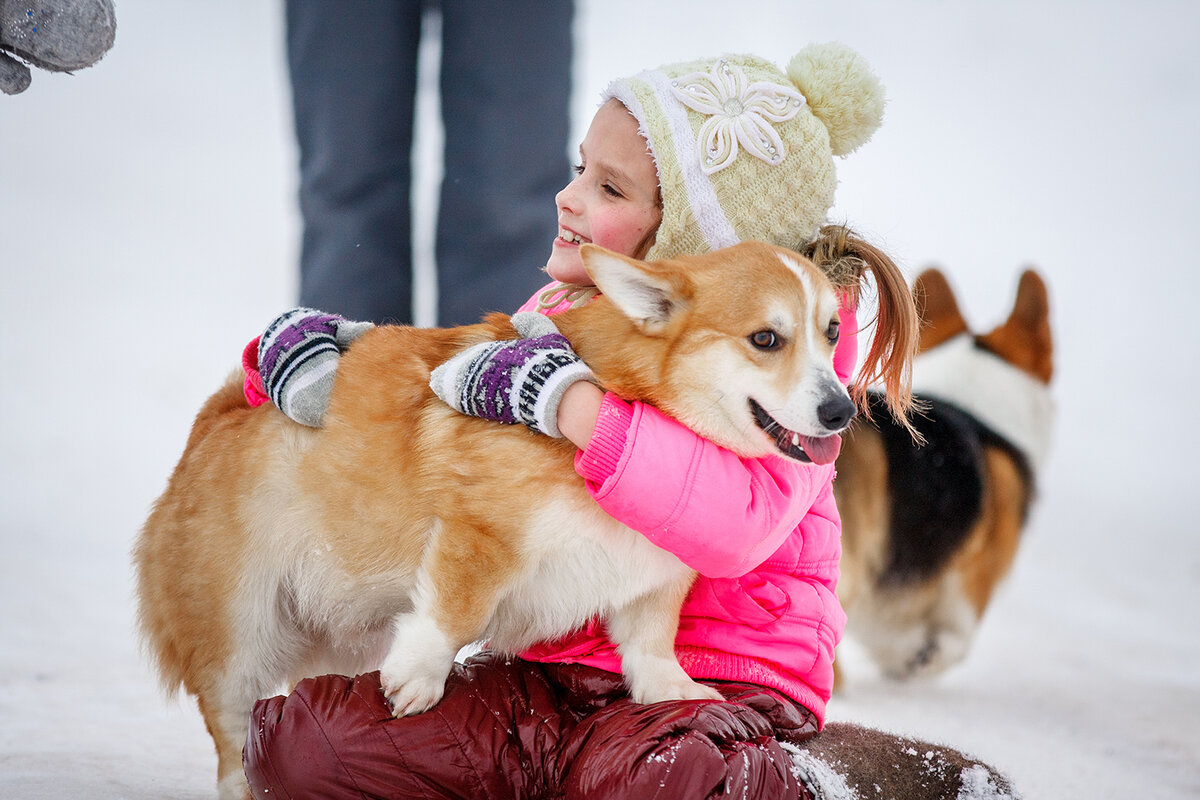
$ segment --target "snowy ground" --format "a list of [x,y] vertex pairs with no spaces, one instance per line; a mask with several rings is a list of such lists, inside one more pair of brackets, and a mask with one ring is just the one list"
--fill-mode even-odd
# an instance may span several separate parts
[[[1048,279],[1056,310],[1059,424],[1039,503],[1016,566],[966,663],[931,685],[895,686],[864,675],[832,707],[832,715],[955,744],[1007,769],[1028,798],[1200,798],[1200,554],[1195,517],[1196,428],[1173,407],[1197,395],[1196,256],[1186,237],[1200,212],[1200,161],[1194,139],[1200,124],[1200,6],[1190,2],[826,3],[774,0],[745,4],[595,0],[581,6],[577,120],[582,131],[605,79],[683,58],[747,49],[783,62],[805,42],[839,39],[865,53],[890,89],[889,115],[874,141],[845,161],[836,212],[900,257],[910,275],[934,260],[948,269],[968,316],[988,326],[1006,312],[1020,267],[1035,263]],[[128,553],[137,530],[181,450],[192,415],[264,322],[293,300],[297,227],[291,140],[277,3],[119,1],[117,47],[100,65],[71,77],[37,73],[27,94],[0,98],[0,340],[5,342],[0,392],[0,794],[7,798],[200,798],[213,796],[215,756],[192,703],[163,700],[135,644]]]

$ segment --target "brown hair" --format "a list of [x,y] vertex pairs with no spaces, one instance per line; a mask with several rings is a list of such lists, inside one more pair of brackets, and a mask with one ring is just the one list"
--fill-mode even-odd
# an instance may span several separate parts
[[868,417],[867,391],[870,384],[881,383],[884,389],[886,405],[894,418],[909,428],[906,415],[914,408],[911,387],[912,361],[918,349],[919,318],[907,281],[891,258],[843,225],[830,224],[822,227],[815,239],[798,250],[817,265],[838,288],[846,292],[852,302],[859,303],[864,273],[870,271],[876,287],[878,306],[874,336],[851,392],[854,402]]

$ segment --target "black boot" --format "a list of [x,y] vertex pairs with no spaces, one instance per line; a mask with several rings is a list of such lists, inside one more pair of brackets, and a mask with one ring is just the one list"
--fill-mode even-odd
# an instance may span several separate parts
[[843,800],[850,798],[886,800],[1020,800],[1008,779],[993,768],[957,750],[895,735],[853,724],[831,723],[819,734],[802,744],[785,746],[792,753],[800,780],[807,785],[815,800]]

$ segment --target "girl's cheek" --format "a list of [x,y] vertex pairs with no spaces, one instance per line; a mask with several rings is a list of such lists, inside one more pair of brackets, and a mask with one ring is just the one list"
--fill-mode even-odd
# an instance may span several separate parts
[[598,228],[593,224],[592,238],[593,242],[615,252],[629,256],[636,256],[635,251],[646,236],[649,229],[647,225],[628,220],[612,220],[603,222]]

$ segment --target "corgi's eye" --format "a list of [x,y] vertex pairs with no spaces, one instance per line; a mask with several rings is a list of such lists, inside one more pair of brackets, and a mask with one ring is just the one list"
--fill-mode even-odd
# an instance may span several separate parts
[[838,342],[840,333],[840,321],[835,320],[831,321],[825,333],[826,338],[830,344],[835,344]]
[[773,331],[769,330],[762,330],[751,334],[749,338],[752,345],[759,350],[768,351],[776,350],[783,345],[783,339]]

